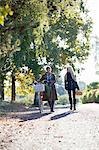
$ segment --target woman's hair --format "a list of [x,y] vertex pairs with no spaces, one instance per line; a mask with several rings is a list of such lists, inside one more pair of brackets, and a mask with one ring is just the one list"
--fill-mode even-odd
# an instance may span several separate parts
[[[72,67],[67,67],[67,73],[68,71],[71,75],[73,80],[76,81],[76,78],[73,70]],[[66,81],[67,78],[67,74],[66,72],[65,79]]]
[[51,69],[52,70],[50,66],[48,66],[47,65],[46,70]]

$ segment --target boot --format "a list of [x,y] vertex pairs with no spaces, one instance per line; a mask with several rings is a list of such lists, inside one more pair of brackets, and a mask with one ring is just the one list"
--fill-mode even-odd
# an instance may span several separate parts
[[52,101],[48,101],[48,102],[50,109],[51,112],[51,107],[52,109],[51,105],[52,107],[51,102]]
[[74,110],[76,110],[76,99],[74,99]]
[[52,100],[51,105],[51,112],[54,112],[54,100]]
[[69,98],[70,106],[70,110],[72,110],[72,98]]

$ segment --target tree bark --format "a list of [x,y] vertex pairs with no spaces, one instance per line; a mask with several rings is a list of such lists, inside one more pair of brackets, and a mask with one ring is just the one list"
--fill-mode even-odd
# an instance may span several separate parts
[[13,72],[12,74],[12,91],[11,98],[11,102],[14,102],[15,100],[16,95],[15,88],[15,76]]
[[0,79],[0,100],[4,100],[4,80],[3,75]]

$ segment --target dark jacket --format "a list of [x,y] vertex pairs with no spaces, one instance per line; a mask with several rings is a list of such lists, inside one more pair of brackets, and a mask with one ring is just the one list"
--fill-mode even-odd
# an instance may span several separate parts
[[57,94],[55,84],[56,80],[55,79],[55,75],[53,74],[51,75],[51,79],[49,83],[47,83],[47,73],[46,73],[41,77],[40,81],[44,81],[45,85],[46,99],[50,101],[53,100],[57,100]]
[[76,81],[74,81],[70,73],[68,71],[67,74],[67,79],[65,81],[65,89],[68,90],[73,90],[78,89],[79,91],[79,87]]

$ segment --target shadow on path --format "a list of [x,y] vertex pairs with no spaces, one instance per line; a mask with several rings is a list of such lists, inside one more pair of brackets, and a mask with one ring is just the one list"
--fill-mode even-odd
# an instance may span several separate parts
[[51,114],[49,113],[42,113],[44,114],[38,113],[31,113],[29,114],[25,115],[27,114],[17,117],[21,120],[18,122],[22,122],[32,120],[38,119],[45,116]]
[[74,111],[70,112],[72,111],[67,111],[67,112],[53,116],[52,116],[50,120],[56,120],[67,116],[75,113],[79,113]]

